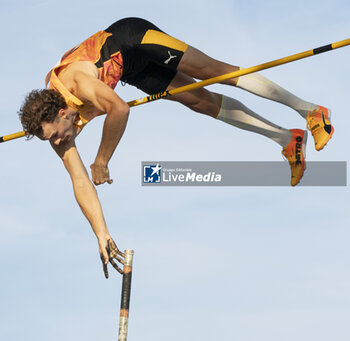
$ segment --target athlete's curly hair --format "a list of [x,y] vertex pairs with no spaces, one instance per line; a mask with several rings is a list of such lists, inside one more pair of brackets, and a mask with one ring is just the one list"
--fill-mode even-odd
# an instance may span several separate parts
[[18,113],[23,127],[25,132],[28,134],[28,138],[42,134],[41,122],[53,122],[57,116],[60,109],[65,109],[67,105],[62,95],[56,91],[52,90],[43,89],[41,90],[34,90],[29,93],[26,97],[24,102]]

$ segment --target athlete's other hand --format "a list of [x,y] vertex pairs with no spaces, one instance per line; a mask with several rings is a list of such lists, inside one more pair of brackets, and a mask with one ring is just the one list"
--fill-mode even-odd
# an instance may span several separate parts
[[110,239],[99,239],[99,249],[100,257],[102,262],[104,274],[106,278],[106,280],[109,276],[107,266],[109,262],[119,273],[123,274],[123,270],[121,270],[116,262],[116,261],[122,264],[124,264],[124,260],[125,254],[120,251],[117,247],[115,243],[112,238],[108,238]]
[[92,180],[95,185],[100,185],[105,183],[112,184],[113,182],[109,175],[109,170],[107,166],[95,163],[91,164],[93,165],[90,165],[92,177]]

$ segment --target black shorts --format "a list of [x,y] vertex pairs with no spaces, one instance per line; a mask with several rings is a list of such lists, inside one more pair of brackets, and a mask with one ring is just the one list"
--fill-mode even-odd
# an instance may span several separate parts
[[134,86],[149,94],[153,94],[165,91],[177,72],[177,67],[188,45],[166,34],[153,24],[143,19],[137,18],[125,18],[111,25],[105,31],[113,34],[113,39],[123,58],[123,73],[121,81]]

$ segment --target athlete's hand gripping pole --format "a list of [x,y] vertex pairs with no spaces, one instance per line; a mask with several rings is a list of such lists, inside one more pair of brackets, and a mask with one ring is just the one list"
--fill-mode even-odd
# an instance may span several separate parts
[[[193,90],[202,87],[221,82],[228,79],[235,78],[257,72],[292,62],[336,49],[350,45],[350,39],[346,39],[338,42],[303,52],[255,66],[243,69],[230,73],[221,76],[215,77],[195,83],[170,90],[128,102],[129,107],[133,107],[139,105],[180,93]],[[24,131],[17,133],[0,137],[0,143],[22,137],[26,135]]]
[[107,266],[109,262],[113,267],[115,269],[121,274],[123,274],[123,272],[118,265],[118,263],[125,265],[125,254],[120,251],[112,238],[107,239],[109,240],[103,240],[99,241],[99,247],[100,257],[102,262],[103,270],[106,279],[110,278],[109,277],[108,269]]
[[120,317],[118,341],[127,341],[128,324],[129,312],[130,298],[131,288],[132,270],[132,266],[134,251],[127,249],[125,252],[125,256],[123,272],[122,290],[121,297]]

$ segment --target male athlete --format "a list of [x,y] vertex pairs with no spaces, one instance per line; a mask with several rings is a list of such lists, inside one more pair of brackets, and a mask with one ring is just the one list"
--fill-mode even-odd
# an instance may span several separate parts
[[[71,177],[76,199],[82,211],[90,223],[97,238],[105,275],[108,279],[107,265],[109,261],[117,270],[121,271],[114,259],[123,264],[123,255],[117,248],[108,231],[96,190],[92,182],[96,185],[113,182],[109,176],[108,164],[125,130],[129,113],[129,107],[113,90],[119,80],[135,86],[149,94],[154,94],[196,82],[193,78],[203,80],[235,71],[240,68],[215,60],[189,45],[166,34],[150,22],[137,18],[125,18],[113,24],[105,30],[98,32],[73,49],[67,52],[47,76],[47,83],[50,89],[32,91],[27,97],[19,113],[24,130],[30,135],[34,135],[43,140],[49,140],[53,148],[62,160]],[[305,169],[305,148],[307,136],[307,130],[282,128],[261,117],[235,99],[200,88],[195,90],[175,95],[167,98],[181,103],[194,111],[207,115],[237,127],[264,135],[279,144],[291,167],[291,185],[295,186],[300,180]],[[316,150],[321,150],[332,136],[334,129],[330,122],[330,111],[326,108],[302,100],[258,73],[222,82],[225,84],[238,87],[257,95],[286,105],[297,111],[307,122],[307,128],[312,132]],[[104,123],[102,138],[96,158],[91,167],[92,178],[91,182],[75,146],[75,139],[86,124],[101,113],[107,113]]]

